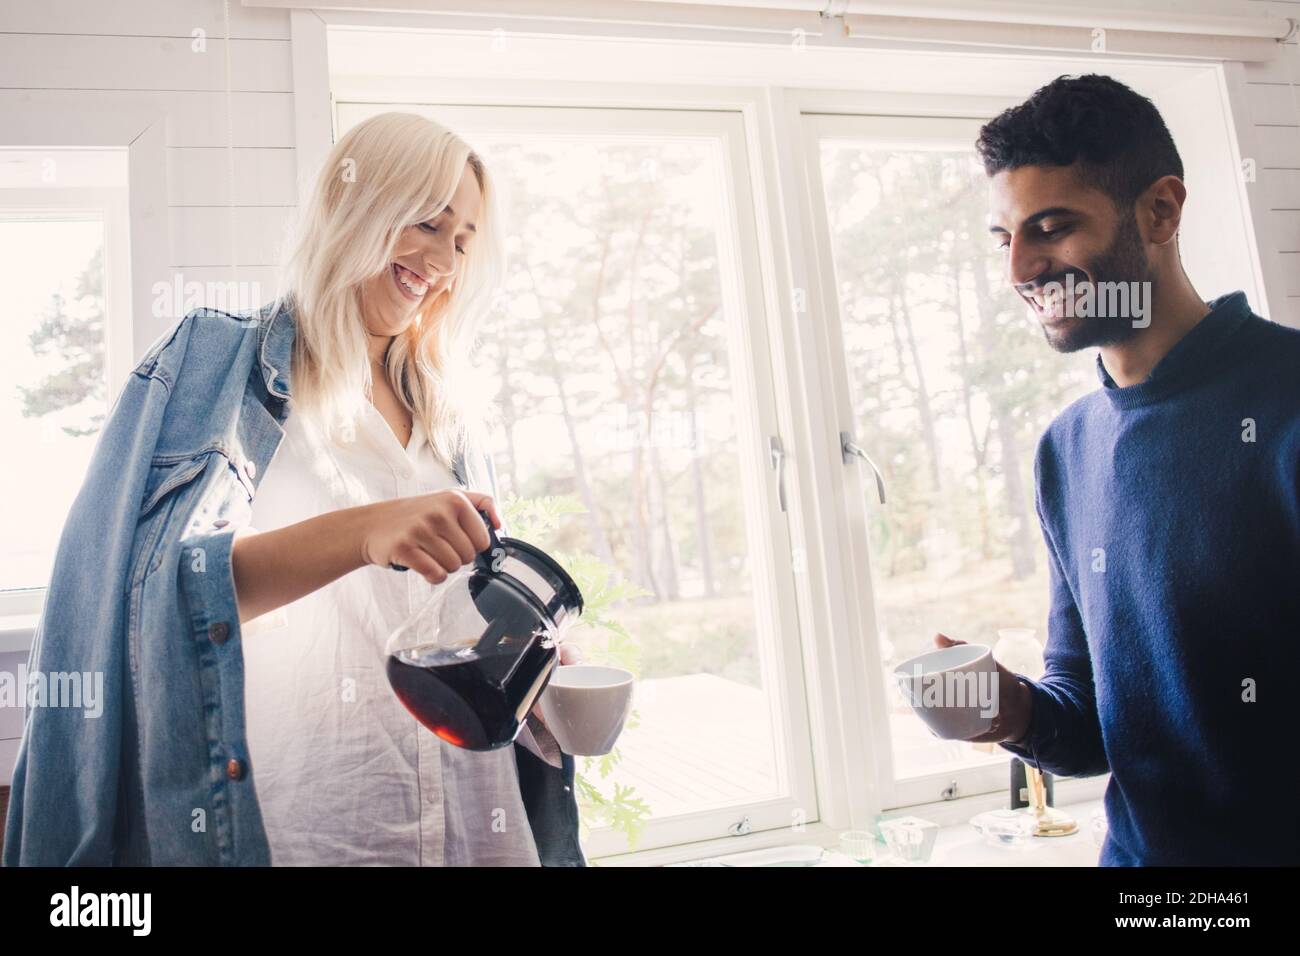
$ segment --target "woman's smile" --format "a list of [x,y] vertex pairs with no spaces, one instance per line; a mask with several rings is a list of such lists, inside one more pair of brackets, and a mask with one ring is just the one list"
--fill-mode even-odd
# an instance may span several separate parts
[[429,287],[429,283],[425,282],[418,274],[394,261],[392,270],[395,284],[402,295],[409,300],[415,302],[422,300]]

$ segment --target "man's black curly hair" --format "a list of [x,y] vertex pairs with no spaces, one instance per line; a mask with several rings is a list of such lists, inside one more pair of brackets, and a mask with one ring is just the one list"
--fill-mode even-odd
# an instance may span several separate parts
[[1008,109],[982,127],[976,145],[988,176],[1027,165],[1068,166],[1078,162],[1077,172],[1081,183],[1106,193],[1120,210],[1128,210],[1151,183],[1168,174],[1184,178],[1183,164],[1166,125],[1152,102],[1111,77],[1095,74],[1060,77],[1039,89],[1022,104]]

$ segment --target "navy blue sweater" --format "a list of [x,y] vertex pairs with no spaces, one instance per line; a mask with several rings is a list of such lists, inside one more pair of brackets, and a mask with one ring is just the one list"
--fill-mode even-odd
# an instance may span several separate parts
[[1252,312],[1242,291],[1210,301],[1212,311],[1163,358],[1144,382],[1120,389],[1097,360],[1103,387],[1072,404],[1052,423],[1038,444],[1035,466],[1038,511],[1049,554],[1051,591],[1045,673],[1031,685],[1032,722],[1022,746],[1002,745],[1041,769],[1072,777],[1111,772],[1104,800],[1109,825],[1101,865],[1300,864],[1296,807],[1300,724],[1300,440],[1300,332],[1265,320]]

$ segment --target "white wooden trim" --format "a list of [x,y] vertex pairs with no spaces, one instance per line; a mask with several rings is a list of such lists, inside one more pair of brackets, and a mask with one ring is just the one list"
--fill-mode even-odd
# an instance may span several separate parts
[[1277,56],[1279,44],[1274,37],[1244,37],[1201,34],[1139,31],[1104,26],[1100,19],[1070,26],[991,22],[975,23],[952,20],[919,20],[911,17],[847,16],[844,22],[851,39],[872,41],[893,40],[924,44],[952,44],[998,50],[1010,48],[1060,52],[1069,55],[1089,50],[1095,38],[1103,43],[1107,53],[1185,59],[1268,61]]
[[838,435],[842,430],[854,433],[859,441],[870,441],[857,433],[843,353],[838,294],[820,164],[821,135],[851,127],[868,136],[920,125],[933,131],[949,121],[964,125],[970,121],[801,114],[796,103],[791,105],[792,140],[799,144],[800,179],[805,188],[799,198],[805,246],[808,256],[809,326],[816,329],[823,361],[821,376],[828,412],[822,420],[823,460],[832,477],[832,498],[826,505],[836,528],[842,572],[847,581],[838,591],[853,642],[841,652],[854,654],[852,673],[857,676],[857,686],[841,692],[854,694],[862,727],[861,772],[868,776],[871,799],[867,809],[872,815],[897,804],[888,716],[885,711],[878,636],[876,630],[874,582],[866,533],[868,508],[880,506],[866,497],[859,463],[844,464]]
[[314,11],[294,9],[291,14],[292,64],[297,174],[299,195],[310,185],[309,180],[327,154],[334,141],[333,121],[334,106],[329,74],[325,24]]
[[[225,91],[226,87],[225,55],[228,51],[232,63],[231,82],[234,90],[288,92],[291,87],[287,40],[230,40],[210,36],[204,40],[203,52],[197,52],[195,39],[105,35],[0,34],[0,87],[12,89]],[[277,47],[286,55],[274,55]]]
[[35,628],[39,614],[12,616],[0,616],[0,653],[17,653],[30,652],[34,637]]
[[[1105,29],[1141,37],[1236,38],[1275,40],[1295,34],[1294,22],[1278,16],[1247,17],[1185,12],[1134,10],[1114,5],[1080,10],[1078,4],[951,2],[852,0],[611,0],[493,0],[476,14],[482,19],[498,21],[522,18],[558,23],[593,22],[625,31],[660,25],[688,25],[694,28],[711,27],[735,30],[788,31],[804,25],[818,26],[817,19],[869,24],[904,19],[913,21],[912,29],[919,32],[941,24],[962,43],[980,28],[1008,30],[1013,27],[1043,30],[1047,28]],[[246,6],[289,9],[309,5],[319,10],[372,11],[432,19],[465,13],[463,0],[247,0]]]
[[146,304],[152,301],[150,290],[154,282],[167,280],[170,241],[167,208],[167,172],[165,152],[165,117],[127,102],[114,111],[49,104],[43,95],[31,95],[20,102],[0,101],[0,146],[45,147],[126,147],[128,152],[128,190],[130,245],[130,295],[123,311],[131,321],[130,355],[138,355],[166,326],[150,314]]
[[[951,800],[943,800],[899,806],[882,815],[882,820],[907,815],[915,815],[945,827],[965,822],[976,813],[1009,806],[1009,767],[1003,766],[1000,770],[999,788]],[[1101,798],[1110,782],[1110,773],[1098,776],[1082,778],[1055,777],[1053,781],[1054,794],[1053,805],[1058,806]]]
[[[167,149],[168,179],[168,199],[171,206],[226,206],[232,203],[238,206],[296,206],[299,197],[296,176],[295,152],[291,149],[200,147],[188,149]],[[230,168],[232,159],[234,170],[232,183]]]
[[[134,101],[107,97],[99,101],[100,108],[51,100],[47,94],[28,93],[19,98],[0,98],[0,147],[55,148],[126,148],[128,177],[124,196],[106,198],[106,283],[105,288],[108,394],[113,395],[129,371],[131,361],[159,335],[166,323],[155,319],[148,308],[153,282],[166,280],[170,245],[167,209],[167,174],[165,156],[165,116]],[[13,591],[0,595],[0,609],[6,616],[36,614],[44,598],[44,588]],[[29,647],[32,631],[25,625],[8,629],[4,642],[13,650]],[[119,280],[121,257],[129,255],[129,274],[125,284]]]
[[149,116],[167,116],[166,145],[169,149],[225,148],[232,135],[234,147],[289,150],[294,149],[293,94],[286,92],[234,91],[230,97],[229,123],[225,91],[119,90],[46,90],[35,95],[31,90],[0,90],[0,115],[4,115],[14,104],[29,103],[37,95],[50,113],[62,115],[72,111],[108,116],[124,109],[142,111]]
[[818,822],[797,830],[789,828],[769,830],[745,835],[689,842],[622,853],[597,856],[587,853],[589,862],[602,867],[654,867],[700,859],[720,855],[794,844],[813,844],[832,846],[838,843],[840,829]]
[[1277,261],[1261,255],[1258,237],[1274,234],[1266,210],[1257,207],[1242,171],[1243,151],[1238,137],[1246,131],[1241,114],[1235,116],[1231,107],[1228,73],[1238,81],[1242,74],[1241,64],[1214,65],[1157,91],[1152,99],[1172,131],[1182,159],[1189,193],[1180,234],[1181,257],[1193,284],[1206,299],[1237,289],[1244,290],[1254,311],[1270,316],[1270,298],[1264,272],[1266,264],[1273,272],[1274,288],[1285,292],[1285,280],[1277,269]]
[[146,36],[164,38],[189,38],[200,28],[209,37],[221,36],[224,30],[223,15],[226,7],[229,11],[233,39],[283,40],[288,38],[288,21],[282,12],[232,0],[227,5],[211,0],[168,0],[164,3],[87,3],[83,0],[42,0],[38,3],[7,3],[0,5],[0,32],[10,34],[48,34],[91,36]]
[[[1265,158],[1257,127],[1245,110],[1231,113],[1229,133],[1233,136],[1235,150],[1242,163],[1251,163],[1255,177],[1254,183],[1247,182],[1244,176],[1240,179],[1241,188],[1245,194],[1244,211],[1249,220],[1251,237],[1272,235],[1282,238],[1270,228],[1268,195],[1262,187],[1267,174]],[[1255,264],[1260,280],[1251,303],[1258,314],[1300,327],[1300,314],[1291,315],[1277,307],[1287,292],[1291,270],[1286,269],[1276,243],[1253,242]],[[1244,68],[1239,64],[1225,64],[1222,76],[1224,94],[1240,103],[1246,102],[1248,94]]]
[[849,596],[858,589],[844,555],[838,469],[824,464],[838,458],[838,438],[833,436],[833,397],[824,371],[830,361],[821,328],[822,302],[814,277],[816,265],[806,203],[805,172],[799,147],[797,110],[783,90],[767,90],[757,114],[758,138],[767,185],[766,201],[771,213],[764,244],[772,250],[772,294],[779,302],[779,324],[771,346],[779,380],[785,384],[782,406],[791,421],[794,488],[791,519],[794,536],[804,550],[808,573],[799,579],[799,597],[821,818],[835,828],[864,828],[876,811],[880,799],[868,770],[871,751],[865,676],[857,627],[848,612]]
[[0,651],[25,650],[30,649],[32,630],[43,606],[46,590],[43,586],[33,588],[8,589],[0,591],[0,630],[4,631],[4,640],[0,642]]
[[[1004,95],[1022,99],[1028,91],[1064,72],[1106,72],[1146,90],[1183,71],[1204,68],[1203,64],[1103,53],[1045,53],[1041,51],[997,51],[936,44],[922,46],[888,41],[841,41],[816,46],[810,36],[804,45],[794,45],[788,35],[772,35],[747,43],[708,42],[701,36],[650,39],[620,35],[594,37],[568,32],[559,36],[510,31],[493,36],[492,24],[466,24],[443,31],[403,22],[400,17],[320,12],[329,27],[330,68],[336,96],[343,98],[347,77],[372,75],[437,77],[437,81],[473,78],[484,81],[512,79],[544,84],[559,81],[589,82],[590,76],[619,77],[621,82],[654,84],[666,94],[674,87],[741,85],[922,93]],[[383,36],[382,54],[373,40]]]
[[55,219],[64,214],[75,216],[79,214],[97,217],[103,226],[105,377],[106,394],[111,398],[120,388],[132,365],[132,323],[128,229],[129,225],[127,187],[125,183],[118,187],[84,187],[80,186],[17,188],[0,188],[0,220],[7,218],[7,210],[24,210],[34,214],[51,213]]
[[[847,430],[870,451],[871,435],[859,434],[852,403],[852,387],[845,364],[837,281],[820,162],[822,142],[863,139],[881,148],[968,150],[979,132],[980,120],[963,117],[923,117],[800,113],[792,138],[802,145],[803,214],[815,310],[807,325],[818,328],[827,359],[822,379],[829,391],[828,404],[835,411],[824,418],[824,440],[833,446],[826,459],[838,481],[836,517],[849,580],[842,593],[859,657],[853,668],[862,683],[857,692],[867,741],[859,752],[872,779],[869,807],[872,815],[885,809],[936,801],[946,787],[954,783],[962,794],[990,793],[1006,786],[1006,760],[990,766],[959,768],[902,780],[896,776],[889,718],[886,712],[877,621],[872,560],[867,534],[869,510],[877,507],[872,479],[860,462],[844,463],[840,455],[838,432]],[[804,97],[805,106],[817,101]]]
[[167,280],[172,241],[167,202],[167,176],[165,142],[166,117],[157,117],[132,138],[129,145],[129,186],[131,250],[133,340],[131,353],[138,356],[165,330],[167,322],[160,317],[156,319],[144,304],[152,301],[152,289],[157,282]]
[[[622,867],[660,866],[785,845],[814,844],[832,849],[837,848],[841,833],[850,828],[818,822],[801,829],[767,832],[640,851],[591,859],[599,866]],[[901,807],[879,816],[881,820],[907,815],[914,815],[944,827],[962,826],[976,814],[1007,806],[1006,790],[946,801]],[[1107,774],[1098,777],[1082,778],[1057,778],[1054,782],[1054,806],[1063,807],[1101,799],[1111,777]],[[876,830],[877,820],[873,818],[851,829]],[[1088,820],[1078,819],[1080,826],[1087,827]]]

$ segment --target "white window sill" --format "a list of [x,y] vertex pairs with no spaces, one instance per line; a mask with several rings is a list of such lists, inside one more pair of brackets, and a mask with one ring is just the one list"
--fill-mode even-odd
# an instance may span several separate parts
[[30,650],[36,626],[39,619],[39,614],[18,614],[12,615],[0,616],[0,653],[17,652],[26,652]]
[[[1100,850],[1091,832],[1091,817],[1103,806],[1099,798],[1058,807],[1071,815],[1079,825],[1075,833],[1061,837],[1034,837],[1021,846],[992,845],[968,822],[941,827],[930,859],[924,863],[904,863],[891,856],[883,846],[878,844],[876,859],[869,863],[859,863],[832,847],[826,849],[820,861],[811,865],[822,867],[910,867],[915,866],[1042,867],[1071,866],[1090,867],[1097,866]],[[725,864],[736,856],[731,854],[704,858],[671,865],[700,865],[706,862]],[[733,865],[744,865],[743,861],[737,860]]]
[[[1036,852],[1025,855],[1014,848],[986,846],[995,863],[960,860],[944,864],[949,846],[959,858],[972,855],[971,842],[983,846],[981,836],[968,823],[976,814],[1008,806],[1006,790],[974,795],[953,800],[887,810],[881,820],[913,815],[940,825],[941,833],[930,865],[1073,865],[1096,866],[1099,851],[1087,831],[1093,811],[1101,808],[1101,801],[1110,778],[1107,774],[1088,778],[1058,778],[1055,782],[1055,805],[1073,814],[1081,830],[1067,837],[1033,839],[1031,846]],[[806,846],[815,844],[829,850],[822,865],[859,865],[846,858],[836,864],[840,834],[847,826],[834,827],[815,821],[797,832],[784,828],[702,842],[589,858],[592,866],[663,866],[715,859],[732,854],[784,846]],[[884,854],[883,843],[877,849]]]

